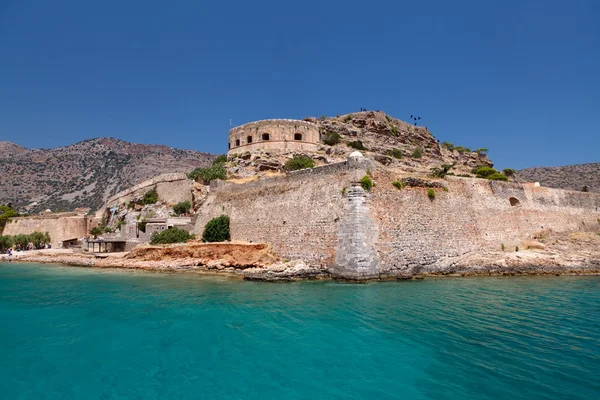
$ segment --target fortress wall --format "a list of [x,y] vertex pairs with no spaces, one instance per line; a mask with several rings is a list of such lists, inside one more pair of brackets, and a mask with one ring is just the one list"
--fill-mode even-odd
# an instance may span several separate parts
[[142,196],[156,185],[158,194],[160,200],[170,204],[175,204],[184,200],[192,201],[191,182],[184,173],[172,173],[170,174],[164,174],[138,184],[109,198],[106,204],[108,208],[118,205],[127,204],[134,199],[144,197]]
[[[538,232],[548,229],[558,232],[565,231],[600,230],[600,194],[575,192],[476,179],[449,177],[445,182],[449,190],[436,189],[436,200],[429,200],[426,188],[406,188],[399,190],[392,186],[393,176],[378,176],[375,188],[367,195],[351,188],[365,173],[366,167],[353,169],[349,164],[341,163],[311,170],[299,171],[284,177],[266,179],[238,185],[227,183],[215,186],[201,210],[195,230],[200,236],[207,221],[221,214],[229,215],[231,219],[232,240],[270,243],[283,258],[298,258],[314,264],[333,267],[338,276],[367,277],[374,272],[392,275],[432,268],[446,257],[455,257],[471,251],[484,248],[499,250],[503,244],[511,251],[525,239]],[[511,197],[519,201],[512,205]]]
[[[440,258],[457,256],[479,248],[500,249],[503,243],[507,250],[513,250],[524,239],[542,230],[551,229],[557,232],[576,230],[597,230],[600,226],[598,222],[600,202],[600,195],[545,188],[528,188],[514,183],[494,182],[478,179],[465,179],[448,177],[448,192],[436,190],[436,200],[430,201],[425,188],[408,188],[398,190],[386,182],[378,182],[378,187],[371,195],[371,209],[379,227],[379,236],[377,244],[383,271],[412,270],[433,264]],[[511,196],[519,200],[518,205],[511,205]]]
[[[231,129],[229,133],[229,149],[228,154],[241,153],[254,150],[278,150],[301,151],[316,151],[320,138],[318,127],[314,124],[309,122],[298,120],[263,120],[250,123]],[[294,134],[302,134],[302,140],[296,140]],[[268,140],[263,139],[264,134],[268,134]],[[251,143],[247,138],[252,137]]]
[[346,196],[342,192],[365,175],[364,168],[350,168],[344,163],[297,172],[288,176],[265,179],[243,184],[226,183],[214,188],[200,210],[195,230],[196,234],[202,235],[205,224],[211,219],[222,214],[230,216],[232,240],[270,243],[282,257],[290,259],[302,259],[313,264],[330,265],[334,264],[338,235],[338,230],[345,213]]
[[20,217],[10,219],[5,228],[3,235],[31,234],[36,231],[43,232],[49,232],[52,246],[56,247],[58,243],[68,239],[79,238],[87,235],[88,231],[88,220],[86,216],[81,216],[59,217]]

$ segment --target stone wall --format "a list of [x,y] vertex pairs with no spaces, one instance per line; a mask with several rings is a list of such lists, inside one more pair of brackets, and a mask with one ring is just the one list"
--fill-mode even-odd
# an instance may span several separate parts
[[437,189],[435,199],[430,201],[425,188],[406,188],[400,191],[391,185],[392,177],[386,177],[371,195],[372,214],[379,228],[377,249],[382,262],[382,274],[412,273],[424,271],[441,259],[460,255],[481,248],[499,250],[503,244],[508,248],[514,249],[524,239],[538,232],[549,229],[558,232],[598,228],[600,195],[530,186],[526,187],[515,183],[495,182],[479,179],[447,177],[447,191]]
[[116,194],[108,199],[106,203],[106,208],[110,208],[119,205],[127,205],[131,200],[142,198],[144,194],[156,186],[158,194],[160,200],[168,204],[175,204],[187,200],[192,202],[191,181],[187,178],[186,174],[180,173],[172,173],[158,176],[140,183]]
[[211,186],[211,192],[199,212],[195,232],[201,236],[205,225],[212,218],[225,214],[230,217],[232,240],[270,243],[283,258],[305,260],[315,265],[330,266],[334,264],[338,242],[339,227],[346,214],[347,190],[365,175],[364,165],[352,165],[343,163],[295,172],[284,177],[276,177],[243,184],[224,183]]
[[443,182],[447,189],[435,189],[435,200],[428,199],[427,188],[415,187],[398,190],[391,183],[397,178],[387,171],[376,171],[376,187],[367,194],[356,183],[366,174],[367,164],[348,162],[293,173],[286,176],[260,180],[244,184],[223,183],[212,187],[208,198],[200,210],[195,230],[200,236],[207,221],[221,214],[230,215],[233,240],[270,243],[283,258],[301,259],[311,264],[329,268],[333,275],[349,279],[410,274],[434,269],[443,260],[484,248],[499,250],[503,244],[508,248],[513,248],[535,233],[548,229],[558,232],[580,230],[598,230],[600,214],[600,195],[470,178],[449,177]]
[[49,232],[52,246],[57,247],[64,240],[85,237],[88,233],[88,217],[81,215],[58,217],[57,216],[45,217],[40,216],[28,217],[23,217],[13,218],[8,221],[3,233],[5,235],[30,234],[36,231],[43,232]]
[[276,119],[274,120],[265,120],[253,122],[231,129],[229,133],[229,149],[228,154],[241,153],[248,151],[261,149],[270,150],[313,151],[317,149],[320,138],[318,127],[314,123],[299,120],[295,120]]

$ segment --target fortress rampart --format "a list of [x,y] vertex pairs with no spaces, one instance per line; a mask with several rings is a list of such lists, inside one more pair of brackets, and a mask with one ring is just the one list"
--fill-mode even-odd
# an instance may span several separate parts
[[163,174],[135,185],[110,197],[106,203],[107,207],[112,207],[118,205],[126,204],[137,198],[143,197],[146,192],[156,186],[158,194],[160,200],[170,204],[175,204],[179,202],[187,200],[192,201],[192,195],[190,185],[190,181],[184,173],[172,173],[168,174]]
[[370,168],[366,163],[354,164],[347,162],[243,184],[225,183],[214,187],[200,210],[195,231],[200,235],[207,221],[221,214],[230,215],[232,240],[270,243],[284,258],[301,259],[311,264],[329,268],[334,276],[353,279],[383,276],[398,276],[414,273],[436,271],[443,261],[479,249],[499,250],[502,245],[513,249],[533,234],[548,229],[558,232],[598,229],[600,194],[578,192],[472,178],[447,177],[444,183],[448,190],[437,189],[434,201],[428,198],[426,188],[415,187],[398,190],[390,184],[396,177],[383,170],[376,174],[376,188],[367,193],[357,184]]
[[262,149],[267,150],[312,151],[316,150],[320,141],[320,136],[318,128],[315,124],[306,121],[285,119],[273,119],[271,120],[264,120],[248,123],[231,129],[229,133],[229,155],[242,152]]
[[87,236],[89,224],[89,220],[87,216],[82,215],[68,216],[50,216],[46,217],[40,216],[11,218],[6,225],[4,229],[3,235],[31,234],[36,231],[43,232],[49,232],[52,246],[56,246],[63,241]]

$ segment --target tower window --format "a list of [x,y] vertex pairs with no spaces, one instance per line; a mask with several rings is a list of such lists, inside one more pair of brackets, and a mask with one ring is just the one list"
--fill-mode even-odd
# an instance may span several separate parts
[[294,140],[301,141],[303,137],[304,136],[300,133],[295,133],[294,136]]
[[270,139],[270,135],[267,133],[263,133],[262,136],[262,140],[265,141],[269,141]]
[[235,144],[236,147],[240,146],[240,139],[236,139]]
[[247,143],[252,143],[252,136],[248,136],[247,139]]

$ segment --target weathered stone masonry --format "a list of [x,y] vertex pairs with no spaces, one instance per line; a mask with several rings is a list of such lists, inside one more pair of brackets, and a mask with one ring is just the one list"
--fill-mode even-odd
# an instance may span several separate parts
[[273,120],[265,120],[253,122],[231,129],[229,133],[229,147],[228,154],[241,153],[254,150],[276,150],[299,151],[315,151],[320,141],[320,134],[317,126],[310,122],[298,120],[280,119]]
[[368,194],[356,185],[368,168],[364,165],[353,165],[349,162],[291,173],[287,176],[260,180],[245,184],[223,183],[214,188],[202,208],[195,230],[199,235],[208,220],[221,214],[230,215],[233,240],[270,243],[284,258],[304,260],[308,263],[330,269],[334,276],[351,279],[402,275],[436,270],[442,261],[482,248],[499,249],[503,243],[508,248],[519,245],[521,241],[542,230],[551,229],[557,232],[597,229],[600,216],[600,195],[469,178],[448,177],[444,182],[449,191],[437,189],[434,201],[428,199],[426,188],[406,188],[400,191],[390,184],[396,177],[378,173],[377,186]]

